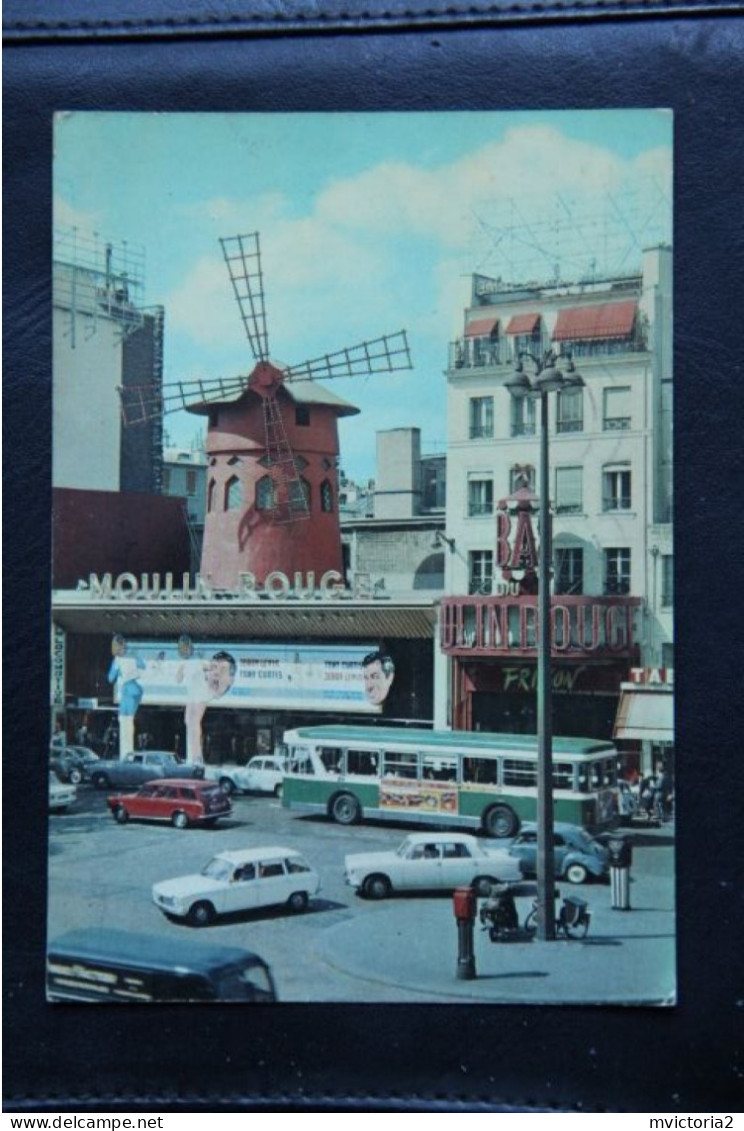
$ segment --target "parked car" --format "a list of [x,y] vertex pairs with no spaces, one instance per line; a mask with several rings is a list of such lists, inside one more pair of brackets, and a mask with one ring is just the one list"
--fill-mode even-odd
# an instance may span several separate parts
[[62,783],[55,773],[49,770],[49,801],[48,803],[50,811],[65,811],[76,799],[77,794],[76,787],[72,785]]
[[241,792],[271,793],[280,797],[284,773],[284,761],[276,756],[259,756],[253,757],[245,766],[229,765],[207,767],[205,776],[211,780],[217,780],[226,793]]
[[73,784],[78,785],[85,777],[89,778],[94,767],[99,760],[98,755],[88,748],[76,745],[62,746],[58,744],[50,744],[50,767],[62,781],[68,781]]
[[168,821],[177,828],[185,828],[196,823],[212,827],[219,818],[229,816],[232,812],[232,806],[228,797],[217,783],[199,781],[187,782],[180,779],[161,779],[147,783],[135,793],[119,793],[108,797],[107,804],[117,822],[122,824],[133,818]]
[[521,881],[522,873],[518,861],[503,847],[488,848],[472,835],[445,832],[441,833],[416,833],[408,835],[395,851],[352,854],[345,857],[345,882],[367,898],[385,898],[394,891],[436,889],[449,890],[466,885],[471,886],[481,895],[487,895],[493,883]]
[[[607,848],[580,826],[556,822],[554,826],[554,848],[555,876],[576,884],[583,883],[592,878],[602,878],[607,875],[609,866],[609,854]],[[524,876],[529,877],[536,875],[537,840],[537,826],[533,823],[524,823],[519,834],[508,848],[509,854],[518,859]]]
[[179,761],[172,752],[148,750],[130,754],[121,759],[100,759],[90,771],[90,779],[93,785],[99,789],[135,787],[155,779],[174,778],[204,779],[204,766],[199,763],[187,763]]
[[213,857],[198,874],[188,875],[154,884],[151,898],[166,915],[183,919],[196,926],[210,924],[218,915],[283,904],[293,911],[304,911],[310,898],[320,890],[320,877],[299,852],[290,848],[270,846],[223,852]]

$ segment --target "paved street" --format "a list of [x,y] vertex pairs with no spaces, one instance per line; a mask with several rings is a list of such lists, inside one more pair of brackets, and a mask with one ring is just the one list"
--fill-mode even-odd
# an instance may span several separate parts
[[[73,927],[102,924],[164,936],[199,938],[208,933],[209,940],[256,949],[271,964],[282,1001],[416,1002],[587,1002],[670,1003],[674,1001],[674,904],[672,827],[635,829],[630,911],[612,909],[610,884],[560,885],[563,894],[579,894],[589,902],[593,920],[586,940],[531,941],[495,944],[475,925],[476,979],[467,981],[457,979],[457,931],[450,894],[415,894],[374,902],[360,899],[343,882],[344,853],[394,848],[410,828],[368,823],[350,828],[289,813],[273,798],[235,796],[233,817],[216,828],[179,831],[168,826],[133,822],[117,826],[106,809],[105,795],[83,784],[69,813],[50,816],[49,937]],[[307,913],[296,916],[276,908],[234,916],[202,930],[168,921],[150,901],[151,883],[200,869],[215,851],[279,843],[302,851],[321,874],[323,888]],[[526,882],[515,889],[521,921],[531,906],[536,885]]]

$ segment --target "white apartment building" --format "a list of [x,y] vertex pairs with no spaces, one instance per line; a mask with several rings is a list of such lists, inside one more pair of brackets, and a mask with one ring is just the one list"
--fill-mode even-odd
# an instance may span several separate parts
[[[533,721],[526,694],[534,679],[533,612],[524,608],[536,600],[509,588],[500,572],[497,527],[498,506],[521,487],[538,491],[541,425],[539,400],[514,397],[508,388],[520,356],[527,375],[547,352],[570,353],[584,386],[549,394],[549,476],[553,534],[554,699],[559,733],[610,734],[622,682],[631,668],[673,669],[672,426],[672,251],[667,246],[646,250],[638,274],[610,278],[518,286],[474,275],[461,338],[451,345],[448,368],[447,535],[449,548],[440,643],[450,662],[448,720],[455,726],[529,730]],[[486,611],[497,602],[516,606],[507,613]],[[561,690],[574,693],[561,705]],[[521,698],[507,694],[517,688],[525,692]]]

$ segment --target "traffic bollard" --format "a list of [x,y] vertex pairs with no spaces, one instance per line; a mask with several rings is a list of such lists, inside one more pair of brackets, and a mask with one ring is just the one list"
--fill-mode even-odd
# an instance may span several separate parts
[[625,838],[613,838],[607,842],[610,859],[611,903],[612,909],[625,910],[630,910],[630,866],[632,862],[632,846]]

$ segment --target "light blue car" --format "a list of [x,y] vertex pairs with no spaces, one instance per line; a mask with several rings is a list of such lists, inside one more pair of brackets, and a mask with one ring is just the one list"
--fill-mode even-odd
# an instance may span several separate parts
[[[591,878],[603,879],[609,871],[609,850],[578,825],[556,822],[554,826],[554,854],[556,878],[561,878],[575,884],[587,882]],[[518,858],[523,876],[533,878],[536,874],[537,840],[537,827],[535,823],[524,823],[519,834],[508,848],[509,855]]]

